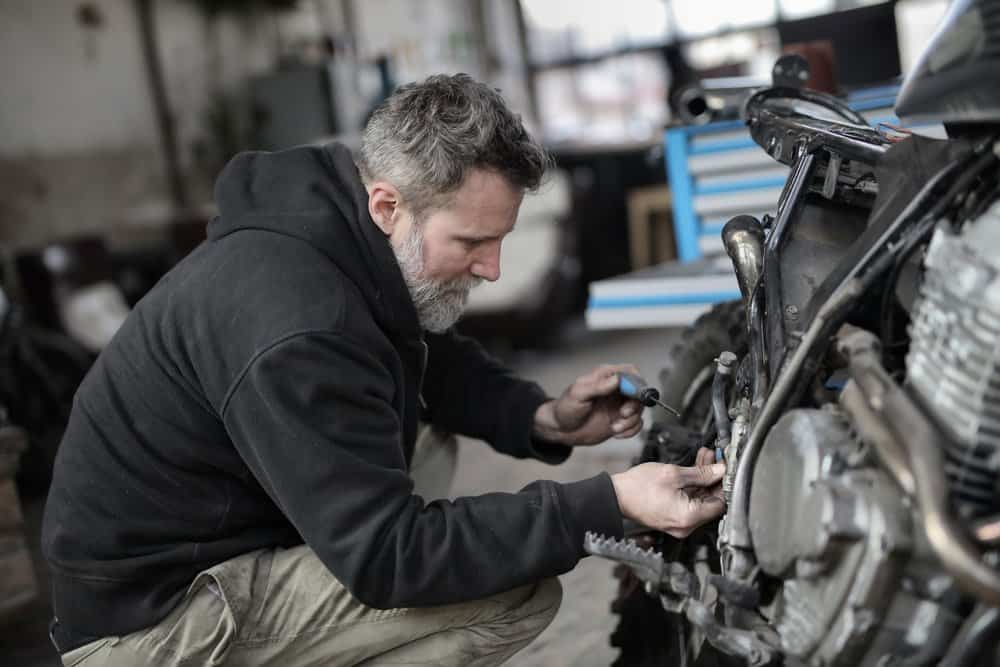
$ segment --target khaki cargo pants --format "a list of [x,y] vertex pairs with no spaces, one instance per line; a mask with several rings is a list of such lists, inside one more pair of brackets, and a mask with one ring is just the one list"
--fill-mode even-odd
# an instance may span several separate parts
[[[288,549],[266,549],[245,554],[210,568],[197,577],[178,606],[157,625],[122,637],[106,637],[61,655],[66,667],[154,665],[231,665],[295,667],[309,665],[451,665],[471,666],[500,664],[533,640],[551,621],[559,607],[562,591],[557,579],[550,579],[472,602],[423,608],[371,609],[354,599],[306,545]],[[430,498],[446,496],[455,464],[455,439],[438,437],[429,431],[422,432],[414,458],[413,475],[421,495]]]

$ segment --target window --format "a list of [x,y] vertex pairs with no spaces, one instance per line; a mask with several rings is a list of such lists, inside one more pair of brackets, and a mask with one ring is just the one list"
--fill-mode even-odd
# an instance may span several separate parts
[[711,0],[711,10],[707,9],[706,0],[671,0],[671,5],[677,28],[678,34],[683,37],[691,37],[720,32],[728,29],[760,26],[772,23],[777,19],[777,9],[774,0]]
[[591,0],[523,0],[523,8],[528,31],[532,62],[544,63],[603,54],[625,48],[661,44],[671,38],[667,6],[664,0],[621,0],[614,2]]

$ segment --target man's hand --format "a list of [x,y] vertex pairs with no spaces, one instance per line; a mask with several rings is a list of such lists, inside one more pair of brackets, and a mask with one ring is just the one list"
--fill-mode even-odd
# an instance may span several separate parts
[[678,538],[685,538],[697,527],[721,515],[726,510],[721,487],[721,481],[725,472],[725,463],[708,464],[710,460],[707,450],[701,450],[697,458],[699,465],[692,467],[681,467],[669,464],[645,463],[611,476],[622,514],[626,518]]
[[637,434],[642,428],[642,406],[638,401],[621,396],[618,390],[618,372],[639,373],[634,365],[603,365],[580,377],[566,389],[560,398],[542,404],[535,413],[534,434],[543,439],[570,445],[593,445],[604,441],[611,437],[626,438]]

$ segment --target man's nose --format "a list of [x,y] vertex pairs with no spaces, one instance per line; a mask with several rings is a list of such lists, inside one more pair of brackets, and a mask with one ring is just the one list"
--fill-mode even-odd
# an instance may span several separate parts
[[500,278],[500,247],[498,243],[495,248],[491,249],[475,259],[471,267],[470,272],[474,275],[490,282],[494,282]]

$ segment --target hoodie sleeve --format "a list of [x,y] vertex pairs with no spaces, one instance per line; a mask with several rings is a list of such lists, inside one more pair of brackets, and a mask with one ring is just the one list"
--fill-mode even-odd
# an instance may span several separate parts
[[222,411],[224,423],[235,445],[260,484],[336,578],[362,603],[377,608],[434,605],[472,600],[570,570],[582,556],[583,535],[588,529],[619,537],[623,530],[613,487],[607,473],[569,485],[539,480],[515,494],[497,493],[426,504],[415,494],[405,466],[398,416],[392,406],[394,387],[390,374],[364,345],[333,333],[307,333],[283,341],[260,353],[230,390]]
[[538,384],[520,379],[496,359],[489,355],[478,342],[449,330],[442,334],[427,334],[428,364],[423,385],[423,395],[428,405],[430,421],[441,428],[487,441],[497,451],[519,458],[535,458],[548,463],[561,463],[570,455],[571,447],[562,444],[545,441],[532,436],[535,411],[548,397]]

